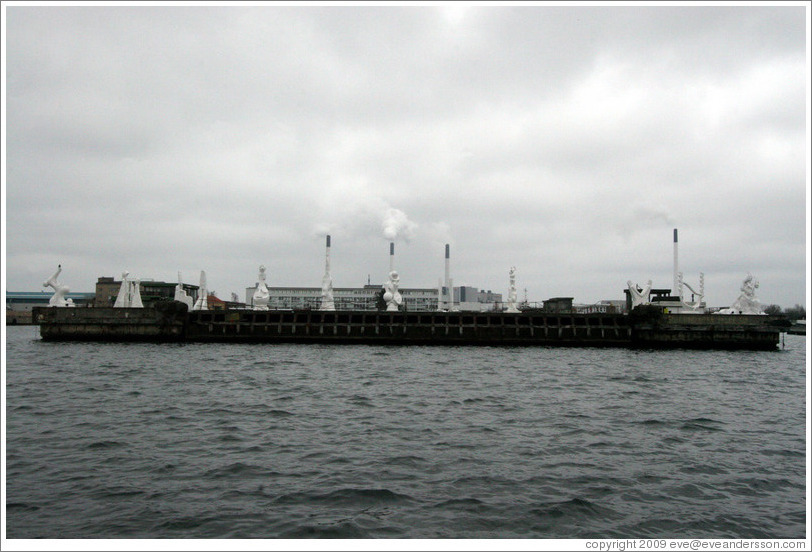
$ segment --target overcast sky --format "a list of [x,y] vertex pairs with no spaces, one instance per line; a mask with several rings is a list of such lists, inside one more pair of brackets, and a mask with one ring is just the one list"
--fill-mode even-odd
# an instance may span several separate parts
[[389,264],[388,233],[396,231],[396,265],[403,287],[436,287],[444,269],[443,244],[450,242],[454,283],[507,294],[510,266],[515,266],[519,300],[569,296],[579,304],[621,298],[627,281],[672,287],[672,229],[680,229],[679,258],[685,281],[696,289],[702,272],[709,306],[732,304],[748,271],[761,283],[756,294],[763,304],[805,304],[808,244],[808,14],[803,4],[784,6],[485,6],[481,5],[415,6],[45,6],[5,5],[5,277],[8,291],[37,291],[61,262],[60,281],[75,291],[93,291],[98,276],[120,276],[125,269],[137,278],[197,283],[201,269],[207,272],[209,288],[224,300],[256,283],[259,264],[266,265],[268,286],[320,286],[324,268],[324,233],[332,234],[332,274],[335,288],[385,282]]

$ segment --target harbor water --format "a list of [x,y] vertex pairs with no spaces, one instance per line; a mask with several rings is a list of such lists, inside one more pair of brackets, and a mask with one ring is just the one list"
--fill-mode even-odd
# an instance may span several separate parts
[[6,328],[7,538],[519,538],[806,538],[806,337],[786,335],[784,347],[773,352],[558,348],[442,347],[303,345],[53,343],[40,341],[36,326]]

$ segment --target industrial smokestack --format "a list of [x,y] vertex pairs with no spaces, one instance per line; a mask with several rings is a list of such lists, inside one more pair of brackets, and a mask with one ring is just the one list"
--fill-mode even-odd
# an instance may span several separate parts
[[330,255],[331,239],[330,234],[326,235],[326,263],[325,274],[329,276],[330,270]]
[[680,294],[678,282],[678,275],[679,271],[678,260],[678,230],[675,228],[673,232],[673,296],[679,296]]
[[444,286],[446,293],[445,302],[447,311],[457,311],[454,307],[453,288],[453,281],[450,277],[450,245],[445,243],[445,277]]
[[450,277],[450,245],[445,243],[445,282],[447,285]]
[[394,269],[394,242],[390,242],[390,263],[389,272],[391,273]]
[[446,297],[444,298],[446,310],[451,310],[453,303],[452,291],[450,287],[450,245],[445,243],[445,274],[444,285]]

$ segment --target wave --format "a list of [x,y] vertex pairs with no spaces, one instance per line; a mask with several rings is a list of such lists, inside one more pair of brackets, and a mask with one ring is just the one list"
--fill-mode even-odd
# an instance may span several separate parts
[[488,504],[478,499],[471,497],[464,498],[449,499],[436,503],[431,506],[432,508],[444,510],[452,510],[479,513],[491,508]]
[[327,538],[336,539],[353,539],[368,538],[370,534],[355,523],[348,521],[331,524],[320,524],[316,525],[310,524],[301,525],[281,533],[280,537],[286,539]]
[[96,449],[106,449],[117,448],[126,446],[125,444],[117,441],[109,441],[98,441],[91,443],[86,446],[87,449],[95,450]]
[[24,503],[16,502],[7,502],[6,507],[7,511],[23,511],[27,512],[38,511],[41,507]]
[[715,426],[720,425],[724,425],[724,423],[722,422],[707,418],[701,417],[700,418],[696,418],[685,420],[679,428],[683,430],[694,431],[709,431],[713,432],[718,431],[725,431],[721,428]]
[[631,422],[633,423],[648,426],[662,426],[671,425],[667,422],[662,420],[652,419],[647,419],[645,420]]
[[700,517],[690,520],[680,520],[669,518],[658,518],[648,519],[626,528],[620,528],[620,534],[662,538],[684,538],[687,534],[694,538],[733,538],[737,539],[746,538],[764,539],[769,538],[793,538],[804,539],[803,529],[798,535],[783,535],[768,531],[758,522],[753,522],[736,516],[718,515],[713,517]]
[[797,485],[785,478],[769,478],[750,477],[746,478],[740,478],[735,480],[726,486],[727,490],[735,494],[747,496],[771,496],[777,491],[795,488],[801,490],[805,487],[801,485]]
[[688,421],[686,422],[703,423],[724,424],[724,422],[723,422],[709,418],[703,417],[699,417],[697,418],[693,418],[685,421]]
[[730,473],[727,469],[722,468],[718,466],[708,465],[703,465],[698,465],[684,466],[678,469],[680,472],[688,474],[722,475]]
[[774,449],[765,449],[760,451],[762,455],[771,456],[781,456],[799,458],[805,458],[806,456],[804,450]]
[[316,504],[364,506],[412,501],[413,497],[383,488],[342,488],[327,493],[305,492],[289,493],[277,497],[273,502],[281,504]]
[[95,499],[114,498],[123,498],[128,499],[133,497],[147,495],[144,490],[125,487],[117,486],[115,487],[108,487],[96,489],[90,493],[90,496]]
[[263,477],[276,476],[281,475],[277,472],[260,466],[238,462],[209,470],[203,474],[204,478],[218,479],[239,476],[246,476]]
[[538,518],[549,519],[554,519],[559,521],[563,518],[577,520],[583,520],[593,518],[607,519],[620,517],[619,513],[608,507],[602,506],[582,498],[574,498],[569,500],[561,502],[543,503],[529,510],[529,513]]
[[165,520],[158,524],[157,528],[163,530],[186,532],[191,529],[195,529],[211,521],[211,518],[207,517],[193,516],[182,516]]
[[368,407],[375,407],[370,398],[362,395],[354,395],[348,399],[348,403],[349,402],[356,405]]
[[428,462],[425,458],[418,456],[407,455],[405,456],[399,456],[387,458],[382,461],[382,464],[393,466],[403,466],[418,469],[424,467]]

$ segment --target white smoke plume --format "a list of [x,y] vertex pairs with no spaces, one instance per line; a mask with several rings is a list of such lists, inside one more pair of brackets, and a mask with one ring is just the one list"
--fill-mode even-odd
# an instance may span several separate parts
[[342,204],[340,209],[335,209],[318,215],[318,220],[310,227],[313,237],[323,237],[329,234],[343,236],[344,238],[380,235],[388,241],[402,240],[408,241],[414,237],[418,224],[410,220],[402,210],[394,208],[386,201],[376,196],[358,198],[349,198]]
[[402,211],[398,209],[389,207],[385,212],[382,224],[384,238],[390,241],[401,239],[408,241],[414,234],[417,224],[408,219],[407,215]]
[[318,223],[314,225],[312,232],[314,236],[322,238],[329,234],[334,233],[335,229],[334,230],[335,225],[333,225],[326,223]]
[[645,205],[636,205],[625,213],[618,216],[612,215],[611,225],[614,229],[623,239],[628,240],[639,231],[654,228],[667,228],[674,227],[676,223],[669,213],[661,209],[655,208]]

